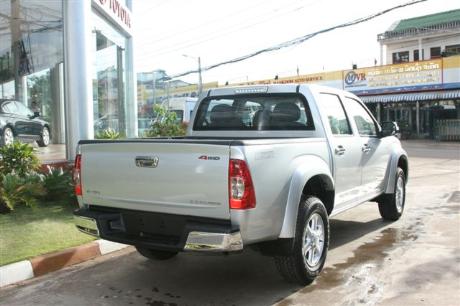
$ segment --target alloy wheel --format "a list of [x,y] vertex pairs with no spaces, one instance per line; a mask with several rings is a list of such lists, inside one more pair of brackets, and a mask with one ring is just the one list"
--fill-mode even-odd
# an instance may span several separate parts
[[304,260],[305,264],[311,267],[315,267],[320,261],[323,253],[325,241],[325,236],[324,223],[321,216],[317,213],[313,213],[310,217],[304,230],[302,240],[302,253]]

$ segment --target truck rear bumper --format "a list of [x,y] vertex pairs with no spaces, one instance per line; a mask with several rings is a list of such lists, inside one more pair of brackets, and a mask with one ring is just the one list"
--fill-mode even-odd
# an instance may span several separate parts
[[93,206],[88,209],[79,209],[74,212],[75,226],[84,233],[108,240],[151,249],[177,251],[222,252],[239,251],[243,249],[243,241],[239,229],[234,227],[229,220],[224,220],[164,214]]

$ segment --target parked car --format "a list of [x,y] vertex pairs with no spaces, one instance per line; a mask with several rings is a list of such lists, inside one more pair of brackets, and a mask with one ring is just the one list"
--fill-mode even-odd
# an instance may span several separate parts
[[140,254],[150,259],[163,260],[174,257],[179,251],[202,252],[234,252],[250,246],[265,254],[274,256],[277,267],[286,280],[304,285],[311,283],[324,267],[329,241],[329,218],[368,201],[376,202],[383,219],[397,221],[404,211],[406,181],[408,177],[408,157],[397,138],[398,128],[393,122],[382,128],[359,98],[351,93],[331,88],[303,84],[299,85],[276,85],[211,89],[199,102],[193,113],[186,137],[119,140],[80,140],[75,166],[75,189],[80,208],[74,212],[78,229],[86,233],[113,241],[134,245]]
[[45,147],[49,145],[51,137],[50,134],[50,124],[46,121],[38,118],[39,114],[33,112],[23,104],[17,101],[0,99],[0,124],[1,136],[0,145],[8,145],[12,143],[17,139],[24,141],[36,141],[40,147]]

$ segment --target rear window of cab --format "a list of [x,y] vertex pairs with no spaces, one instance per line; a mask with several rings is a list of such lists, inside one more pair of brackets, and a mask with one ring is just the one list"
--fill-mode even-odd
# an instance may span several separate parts
[[314,126],[312,116],[306,100],[302,96],[289,94],[291,95],[257,95],[243,96],[213,97],[203,100],[198,109],[193,129],[199,131],[234,130],[254,130],[258,131],[269,130],[314,130]]

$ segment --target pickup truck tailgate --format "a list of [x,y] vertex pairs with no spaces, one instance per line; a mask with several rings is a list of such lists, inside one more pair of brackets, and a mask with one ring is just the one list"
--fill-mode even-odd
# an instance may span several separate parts
[[206,217],[220,219],[230,219],[230,214],[228,200],[228,181],[229,145],[219,145],[196,143],[162,142],[114,142],[87,144],[82,145],[80,149],[82,156],[81,170],[83,193],[83,200],[84,204],[162,213]]

